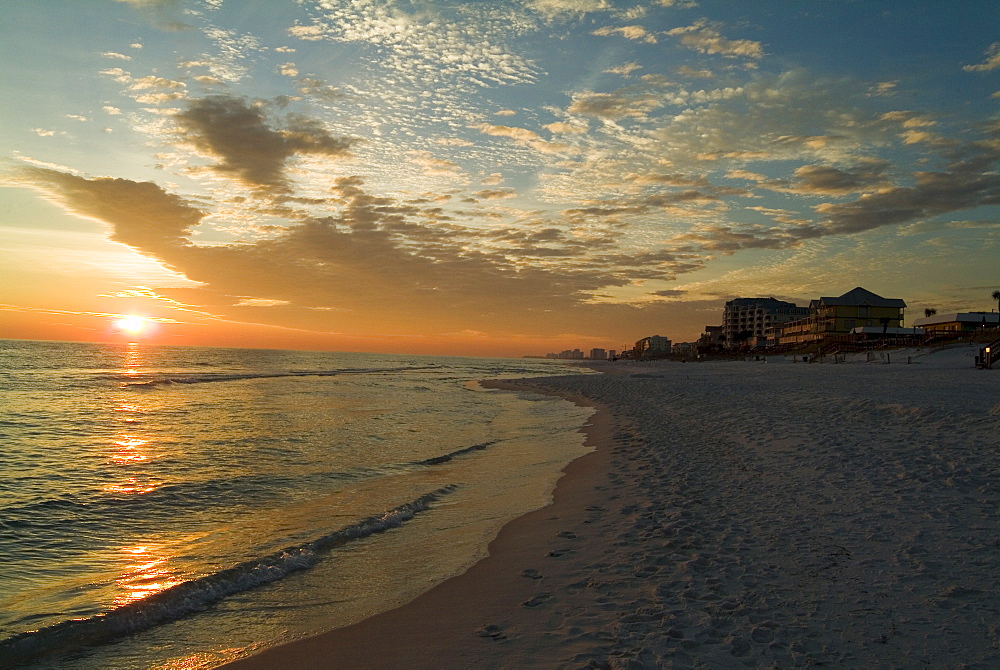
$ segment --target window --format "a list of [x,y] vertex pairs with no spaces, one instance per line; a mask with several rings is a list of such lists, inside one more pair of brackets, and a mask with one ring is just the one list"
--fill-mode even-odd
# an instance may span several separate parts
[[858,317],[869,317],[869,306],[864,305],[858,307]]
[[853,319],[846,319],[844,323],[845,327],[846,330],[850,331],[854,329],[855,327],[855,320]]

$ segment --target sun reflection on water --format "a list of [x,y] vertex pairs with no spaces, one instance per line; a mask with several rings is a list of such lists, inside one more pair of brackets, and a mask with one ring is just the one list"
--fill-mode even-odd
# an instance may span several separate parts
[[123,373],[131,377],[135,377],[141,374],[140,368],[142,364],[142,358],[140,346],[136,343],[130,343],[126,346],[123,364]]
[[147,597],[181,583],[184,581],[166,569],[168,557],[160,546],[138,545],[120,548],[128,562],[123,572],[115,581],[121,591],[114,600],[114,606],[121,606]]
[[[122,425],[110,440],[110,448],[106,457],[108,462],[115,466],[137,466],[151,461],[151,455],[149,450],[151,437],[141,434],[141,416],[149,411],[142,401],[124,393],[116,399],[113,409],[116,419]],[[116,470],[115,481],[107,483],[102,489],[106,494],[121,495],[140,495],[152,492],[165,483],[141,471]],[[140,367],[144,364],[141,346],[131,342],[124,350],[123,373],[132,376],[140,374]]]

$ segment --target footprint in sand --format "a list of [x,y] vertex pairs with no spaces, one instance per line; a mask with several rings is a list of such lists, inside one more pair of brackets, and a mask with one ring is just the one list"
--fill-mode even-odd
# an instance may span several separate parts
[[540,594],[529,599],[523,602],[521,606],[530,607],[535,607],[553,598],[551,594]]

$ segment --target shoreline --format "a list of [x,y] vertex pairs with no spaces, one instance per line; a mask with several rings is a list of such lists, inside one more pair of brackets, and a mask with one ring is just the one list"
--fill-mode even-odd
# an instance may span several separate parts
[[596,410],[584,427],[585,444],[594,450],[571,461],[563,470],[548,505],[509,521],[488,545],[488,555],[461,574],[449,578],[409,602],[345,627],[278,645],[219,666],[231,670],[264,670],[281,667],[322,668],[339,667],[358,669],[472,667],[509,667],[494,665],[498,645],[505,645],[511,636],[525,629],[524,615],[546,600],[553,563],[573,549],[566,549],[592,519],[602,500],[602,491],[607,489],[613,438],[613,414],[608,408],[583,396],[516,380],[490,380],[481,382],[483,387],[512,392],[524,391],[562,397],[581,406],[592,407]]
[[404,606],[349,627],[264,652],[235,668],[321,667],[651,670],[655,668],[746,667],[954,667],[987,670],[1000,665],[1000,596],[994,587],[1000,564],[995,515],[1000,503],[1000,454],[995,447],[1000,418],[995,372],[972,369],[969,350],[955,349],[920,357],[920,365],[750,365],[740,363],[619,367],[612,373],[511,381],[509,387],[582,400],[601,407],[587,433],[597,450],[570,463],[555,489],[553,503],[504,525],[484,560]]

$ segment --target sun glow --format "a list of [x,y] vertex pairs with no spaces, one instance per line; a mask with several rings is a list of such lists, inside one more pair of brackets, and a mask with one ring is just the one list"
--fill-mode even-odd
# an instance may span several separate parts
[[114,322],[116,327],[120,330],[127,333],[135,335],[139,334],[147,328],[149,321],[142,317],[131,315],[120,317]]

